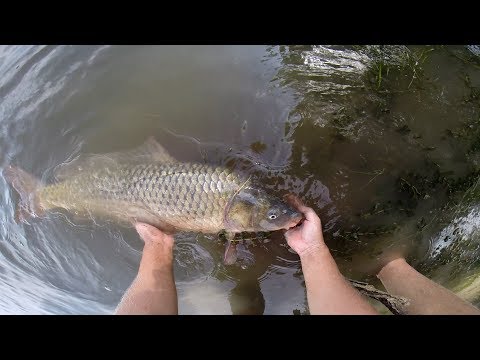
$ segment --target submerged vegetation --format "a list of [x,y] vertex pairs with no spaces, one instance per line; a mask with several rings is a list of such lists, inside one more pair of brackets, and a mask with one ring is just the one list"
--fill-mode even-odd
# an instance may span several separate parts
[[[289,118],[285,135],[294,140],[290,173],[294,176],[307,178],[313,176],[328,187],[331,202],[327,203],[310,202],[319,210],[326,228],[327,238],[337,257],[348,259],[354,254],[364,252],[376,259],[385,247],[408,238],[408,259],[425,273],[434,274],[439,267],[448,264],[455,276],[477,266],[476,257],[471,256],[479,247],[476,240],[455,238],[438,254],[432,254],[429,244],[454,218],[479,203],[480,147],[480,57],[464,47],[428,46],[409,47],[401,46],[366,46],[336,47],[314,46],[280,47],[282,66],[275,81],[294,89],[299,99]],[[301,195],[310,193],[307,187]]]

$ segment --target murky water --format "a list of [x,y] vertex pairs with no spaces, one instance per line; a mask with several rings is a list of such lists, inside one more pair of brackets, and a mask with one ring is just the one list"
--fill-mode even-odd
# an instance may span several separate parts
[[[0,48],[0,166],[14,163],[47,182],[53,180],[55,167],[81,153],[100,153],[132,148],[153,134],[179,160],[248,164],[268,188],[280,195],[290,191],[299,195],[321,215],[326,239],[345,275],[377,284],[373,272],[392,251],[403,251],[415,268],[475,303],[480,298],[478,255],[480,251],[478,183],[480,153],[480,47],[322,46],[201,46],[8,46]],[[81,314],[111,313],[136,274],[142,246],[135,231],[88,221],[79,221],[57,214],[29,224],[16,224],[12,218],[16,197],[0,176],[1,225],[0,230],[0,313]],[[227,267],[221,263],[225,244],[215,237],[192,234],[177,235],[175,251],[175,270],[181,314],[225,314],[238,313],[289,314],[306,311],[305,290],[298,257],[289,250],[281,233],[275,233],[264,239],[242,243],[237,264]]]

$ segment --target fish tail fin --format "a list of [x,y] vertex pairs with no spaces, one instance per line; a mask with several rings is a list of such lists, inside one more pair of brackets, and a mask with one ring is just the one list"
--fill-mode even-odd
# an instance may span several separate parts
[[20,197],[20,201],[17,203],[15,211],[15,221],[17,222],[26,221],[28,218],[40,216],[44,214],[44,210],[40,203],[37,191],[42,185],[42,183],[32,175],[17,167],[9,166],[3,170],[3,175],[7,182],[16,190]]

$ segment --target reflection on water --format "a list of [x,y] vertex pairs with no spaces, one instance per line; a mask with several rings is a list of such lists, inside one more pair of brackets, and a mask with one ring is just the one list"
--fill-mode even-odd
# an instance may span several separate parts
[[[478,258],[477,226],[480,117],[480,64],[478,45],[465,47],[343,46],[10,46],[0,47],[0,166],[14,163],[46,182],[54,181],[54,168],[80,154],[109,152],[132,148],[153,134],[179,161],[208,161],[249,170],[269,189],[280,196],[290,191],[300,196],[321,215],[327,241],[345,276],[374,282],[373,271],[388,253],[400,247],[418,269],[473,301],[477,300]],[[13,208],[17,199],[1,177],[0,186],[1,221],[0,226],[0,313],[111,313],[135,276],[143,245],[134,231],[102,223],[82,222],[61,214],[52,214],[46,219],[18,225],[13,220]],[[175,269],[181,313],[230,314],[234,313],[289,314],[306,311],[305,290],[298,257],[289,250],[280,232],[241,243],[238,263],[227,268],[222,262],[224,242],[216,237],[182,233],[176,237]]]
[[232,314],[235,315],[263,315],[265,308],[265,300],[258,282],[245,282],[239,281],[237,285],[230,291],[229,298]]

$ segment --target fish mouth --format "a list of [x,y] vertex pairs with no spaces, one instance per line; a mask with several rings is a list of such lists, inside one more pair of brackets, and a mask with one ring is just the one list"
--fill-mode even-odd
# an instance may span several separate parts
[[297,226],[303,219],[303,215],[299,213],[299,214],[294,216],[292,220],[285,225],[284,229],[287,230],[288,230]]

